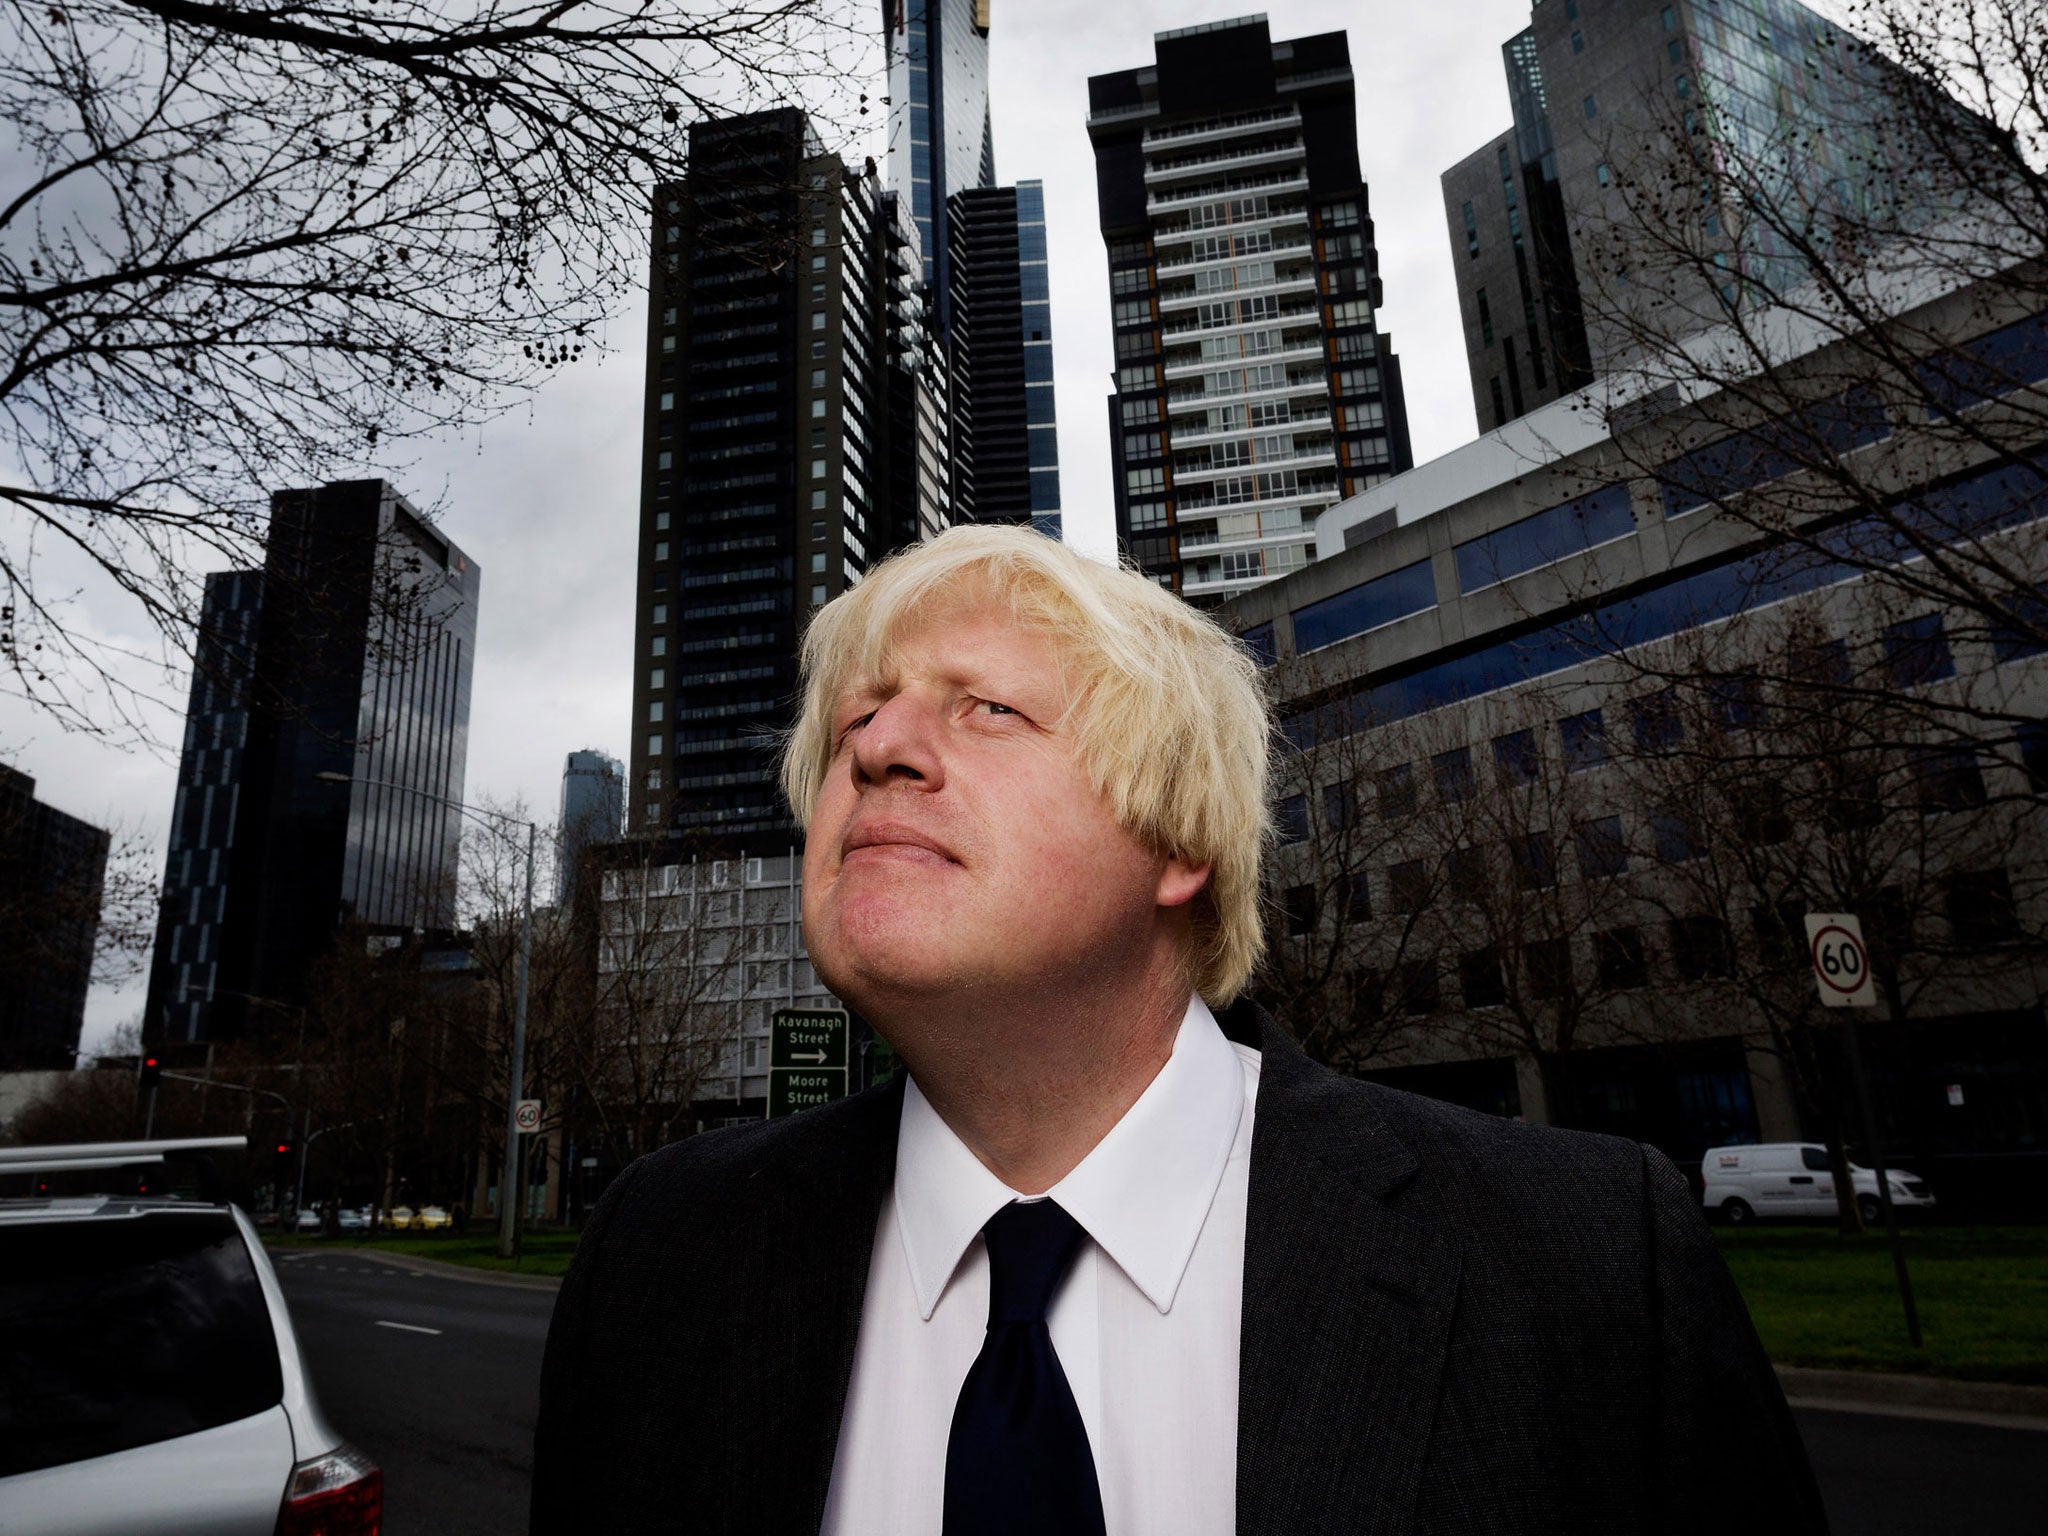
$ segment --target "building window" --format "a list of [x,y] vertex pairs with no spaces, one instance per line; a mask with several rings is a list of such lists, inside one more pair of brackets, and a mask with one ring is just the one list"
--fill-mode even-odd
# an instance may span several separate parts
[[1609,164],[1603,161],[1596,165],[1596,182],[1603,187],[1611,185],[1611,170]]
[[1582,878],[1589,880],[1615,877],[1626,873],[1629,866],[1625,831],[1619,816],[1605,816],[1582,823],[1574,828],[1574,841]]
[[810,466],[810,476],[814,479],[819,479],[824,477],[826,473],[826,461],[822,459],[812,459]]
[[665,413],[674,409],[675,397],[673,392],[662,392],[659,398],[659,409]]
[[1681,980],[1691,982],[1728,977],[1732,974],[1731,945],[1726,924],[1716,917],[1705,915],[1675,917],[1670,924],[1673,962]]
[[1558,879],[1557,860],[1554,842],[1549,833],[1533,833],[1510,839],[1508,845],[1517,883],[1522,890],[1541,890],[1555,887]]
[[670,546],[668,541],[660,540],[654,543],[653,559],[659,562],[667,561],[670,556]]
[[660,510],[655,513],[654,526],[657,531],[667,531],[671,525],[671,513],[666,510]]
[[1462,212],[1467,234],[1468,257],[1477,258],[1480,248],[1473,202],[1467,201],[1463,204]]
[[646,776],[646,788],[651,791],[659,791],[662,787],[662,770],[658,768],[648,769]]
[[1553,1000],[1569,996],[1572,989],[1572,969],[1569,939],[1558,938],[1531,941],[1524,945],[1523,956],[1529,984],[1529,996],[1536,1000]]
[[651,756],[657,756],[661,755],[664,738],[659,734],[651,734],[646,739],[646,753]]
[[1969,741],[1918,747],[1911,752],[1909,761],[1917,805],[1923,814],[1933,814],[1977,808],[1986,804],[1987,794],[1975,747]]
[[1655,856],[1660,862],[1669,864],[1689,862],[1700,857],[1703,852],[1702,843],[1691,818],[1681,810],[1668,809],[1653,809],[1648,816]]
[[1947,915],[1955,944],[1966,949],[2012,941],[2021,935],[2008,873],[2003,868],[1953,875],[1947,882],[1946,899]]
[[1416,810],[1419,802],[1412,764],[1402,764],[1379,772],[1376,777],[1377,805],[1382,821],[1393,821],[1412,815]]
[[1491,402],[1496,420],[1496,427],[1504,427],[1509,419],[1504,398],[1500,375],[1494,375],[1490,381]]
[[814,584],[811,589],[810,601],[813,606],[822,606],[827,600],[827,590],[825,586],[820,584]]
[[1594,96],[1588,94],[1583,103],[1583,111],[1584,117],[1590,120],[1596,117],[1598,113],[1597,103]]
[[658,825],[661,817],[661,809],[659,805],[654,803],[649,803],[644,808],[644,820],[651,825]]
[[1906,689],[1949,678],[1954,675],[1953,661],[1940,614],[1928,614],[1888,626],[1882,635],[1888,675],[1893,688]]
[[665,686],[665,668],[657,667],[650,670],[649,686],[651,690],[662,690]]
[[1644,752],[1663,753],[1674,749],[1684,737],[1684,730],[1675,690],[1666,688],[1631,703],[1630,709],[1633,735],[1636,747]]
[[1473,1009],[1501,1006],[1507,1002],[1507,991],[1499,950],[1493,946],[1463,955],[1459,965],[1461,988],[1466,1006]]
[[1489,301],[1486,291],[1483,287],[1477,290],[1477,311],[1480,323],[1482,340],[1483,345],[1491,345],[1495,339]]
[[663,603],[658,603],[653,605],[651,612],[651,622],[657,625],[667,623],[667,605]]
[[1301,793],[1280,799],[1275,806],[1275,820],[1278,839],[1283,846],[1305,842],[1309,836],[1309,822],[1306,796]]
[[1473,796],[1475,785],[1470,748],[1460,747],[1435,755],[1432,759],[1433,778],[1439,798],[1446,803],[1456,803],[1468,800]]
[[1404,963],[1399,969],[1397,986],[1400,1008],[1405,1015],[1424,1016],[1437,1012],[1441,1005],[1440,980],[1435,959],[1421,959]]
[[658,723],[664,720],[665,709],[664,700],[651,700],[648,707],[648,723]]
[[1595,945],[1598,979],[1601,987],[1616,990],[1643,987],[1649,981],[1647,956],[1640,930],[1630,925],[1595,934]]
[[1357,871],[1348,875],[1338,888],[1342,903],[1341,922],[1350,925],[1369,920],[1372,914],[1369,877],[1365,871]]
[[1584,52],[1585,44],[1582,32],[1575,29],[1570,33],[1570,41],[1572,52],[1577,55]]
[[1389,904],[1392,911],[1403,913],[1417,913],[1429,904],[1429,883],[1423,862],[1416,859],[1396,863],[1389,868]]
[[1663,30],[1672,31],[1676,29],[1676,21],[1674,7],[1666,6],[1661,9],[1661,22]]
[[657,657],[664,656],[666,651],[666,637],[662,635],[656,635],[651,638],[650,655]]
[[1299,937],[1312,933],[1316,927],[1317,909],[1316,889],[1311,883],[1289,886],[1282,895],[1288,936]]
[[1496,767],[1502,779],[1510,783],[1526,783],[1534,781],[1539,775],[1540,762],[1533,731],[1520,730],[1493,739],[1493,747]]
[[1600,766],[1609,761],[1609,753],[1604,734],[1604,721],[1600,710],[1596,709],[1559,720],[1560,740],[1567,771],[1575,773]]

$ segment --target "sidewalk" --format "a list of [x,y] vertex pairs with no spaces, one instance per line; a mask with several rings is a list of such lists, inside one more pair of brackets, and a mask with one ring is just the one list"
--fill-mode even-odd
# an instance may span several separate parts
[[1780,1366],[1774,1367],[1790,1404],[1795,1408],[1866,1413],[2048,1432],[2048,1387],[1965,1381],[1900,1374]]

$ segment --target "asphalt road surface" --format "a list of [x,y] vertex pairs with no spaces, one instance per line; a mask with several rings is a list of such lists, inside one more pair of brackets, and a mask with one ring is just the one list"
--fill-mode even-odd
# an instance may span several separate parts
[[[321,1402],[335,1427],[379,1462],[386,1472],[386,1536],[508,1536],[525,1530],[539,1369],[553,1292],[415,1274],[346,1251],[303,1248],[274,1253]],[[1993,1536],[2037,1530],[2048,1501],[2048,1431],[1803,1408],[1798,1419],[1826,1499],[1835,1536]]]
[[512,1536],[527,1530],[531,1456],[541,1360],[554,1292],[417,1274],[340,1249],[292,1248],[272,1251],[320,1402],[334,1428],[378,1462],[385,1474],[385,1536]]

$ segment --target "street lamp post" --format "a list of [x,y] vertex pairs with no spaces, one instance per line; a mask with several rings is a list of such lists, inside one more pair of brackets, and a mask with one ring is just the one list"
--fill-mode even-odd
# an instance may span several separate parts
[[527,827],[527,838],[523,909],[517,960],[514,1013],[506,1122],[505,1160],[501,1181],[499,1257],[514,1258],[518,1240],[515,1183],[519,1166],[518,1104],[523,1094],[524,1059],[527,1018],[537,831],[536,823],[500,812],[479,810],[446,795],[390,781],[362,779],[341,772],[323,771],[314,776],[326,782],[396,790],[432,800],[479,820],[486,817]]

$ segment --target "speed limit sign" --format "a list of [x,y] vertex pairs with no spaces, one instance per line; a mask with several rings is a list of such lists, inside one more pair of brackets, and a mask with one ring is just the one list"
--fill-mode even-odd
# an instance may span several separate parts
[[517,1103],[515,1114],[515,1123],[518,1130],[527,1133],[537,1131],[542,1119],[542,1102],[537,1100],[522,1100]]
[[1874,1006],[1876,999],[1867,950],[1858,918],[1852,914],[1808,914],[1804,921],[1821,1000],[1829,1007]]

